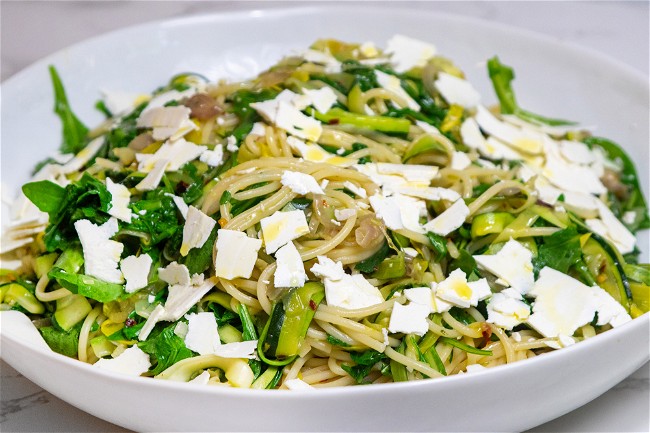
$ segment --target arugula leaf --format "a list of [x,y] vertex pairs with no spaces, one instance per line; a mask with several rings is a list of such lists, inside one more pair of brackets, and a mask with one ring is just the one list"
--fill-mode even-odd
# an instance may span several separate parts
[[351,358],[357,364],[353,366],[348,366],[342,363],[341,367],[352,377],[359,383],[362,383],[364,379],[370,372],[375,364],[384,360],[387,359],[387,356],[374,350],[370,350],[363,352],[350,352]]
[[328,335],[327,338],[327,342],[333,345],[341,347],[349,347],[351,346],[347,343],[337,338],[330,335]]
[[590,147],[597,146],[604,150],[609,160],[620,160],[623,165],[623,169],[620,181],[629,188],[630,192],[628,198],[622,201],[622,212],[631,211],[635,212],[638,216],[632,225],[627,227],[635,233],[637,230],[650,228],[650,219],[648,206],[639,182],[638,175],[634,164],[628,154],[616,143],[608,139],[599,137],[588,137],[582,141]]
[[182,360],[192,356],[191,350],[186,347],[183,339],[178,336],[174,333],[175,323],[157,332],[158,327],[152,333],[146,341],[138,343],[139,348],[150,356],[155,366],[150,372],[153,375],[157,375],[172,365]]
[[103,281],[89,275],[79,274],[72,274],[55,267],[48,273],[48,277],[56,279],[59,284],[74,293],[81,294],[87,298],[106,303],[117,299],[125,293],[122,285]]
[[46,342],[51,349],[56,352],[69,357],[76,358],[78,351],[78,342],[82,323],[80,323],[66,332],[53,326],[43,327],[39,328],[39,331]]
[[533,260],[536,275],[543,267],[548,266],[566,274],[571,266],[579,264],[582,258],[582,251],[580,243],[580,235],[574,225],[566,228],[544,238],[543,244],[538,247],[538,255]]
[[257,92],[249,90],[237,90],[232,96],[232,111],[239,116],[240,124],[232,131],[232,135],[240,142],[252,129],[254,122],[260,118],[256,111],[249,104],[272,99],[277,96],[278,92],[271,89],[264,89]]
[[60,149],[62,153],[76,153],[83,149],[86,145],[88,129],[77,117],[73,112],[68,101],[63,84],[54,66],[50,64],[49,70],[54,92],[55,101],[54,110],[59,117],[62,123],[62,131],[63,139]]
[[355,265],[355,269],[361,272],[366,273],[371,273],[375,271],[381,262],[385,259],[391,249],[388,244],[385,240],[382,245],[378,251],[368,258],[359,262]]
[[511,84],[515,77],[514,71],[511,67],[501,63],[498,57],[494,55],[487,63],[489,76],[492,82],[496,94],[500,102],[500,109],[502,114],[513,114],[524,120],[536,123],[541,123],[553,126],[558,126],[575,125],[575,122],[559,119],[545,117],[525,110],[518,106]]
[[[172,237],[178,230],[182,230],[182,226],[177,215],[176,208],[172,198],[167,194],[163,187],[148,192],[144,195],[143,199],[131,205],[134,212],[138,213],[138,218],[133,218],[131,223],[124,225],[124,230],[141,233],[140,242],[144,250],[147,251],[157,245],[162,241]],[[145,215],[140,214],[141,211],[146,211]]]
[[137,120],[141,113],[146,107],[149,102],[143,102],[130,113],[119,120],[119,123],[108,132],[105,137],[105,144],[101,151],[100,149],[99,155],[108,158],[114,157],[112,149],[126,147],[139,133],[137,125]]
[[187,256],[179,258],[179,263],[186,265],[191,275],[199,273],[202,273],[208,269],[212,261],[212,257],[213,247],[216,240],[218,227],[215,226],[208,238],[201,248],[193,248],[188,252]]
[[66,189],[53,182],[46,180],[42,181],[32,182],[23,185],[22,190],[26,197],[42,211],[51,214],[57,211],[60,207],[60,205],[65,196]]
[[44,240],[47,251],[51,252],[57,249],[65,249],[77,240],[77,234],[74,228],[74,222],[81,219],[87,219],[96,224],[102,224],[108,220],[110,216],[108,212],[111,206],[111,195],[103,183],[85,172],[80,180],[66,186],[64,195],[57,210],[51,212],[48,226],[45,231]]
[[448,252],[446,244],[446,239],[442,236],[439,235],[432,232],[427,232],[426,235],[430,242],[434,250],[437,254],[436,260],[439,261],[443,259],[447,254]]

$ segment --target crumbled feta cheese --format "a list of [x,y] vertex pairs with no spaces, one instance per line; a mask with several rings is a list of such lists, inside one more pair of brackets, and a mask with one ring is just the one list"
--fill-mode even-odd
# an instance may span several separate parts
[[314,177],[308,174],[300,172],[288,171],[289,170],[283,172],[281,179],[282,185],[287,186],[294,192],[298,194],[305,195],[309,193],[316,194],[324,194],[324,192]]
[[364,57],[369,58],[376,57],[379,53],[379,52],[377,48],[373,42],[369,41],[362,43],[359,47],[359,51]]
[[182,285],[180,284],[170,285],[168,291],[169,293],[164,306],[164,313],[160,320],[176,321],[185,314],[215,285],[214,279],[210,278],[197,285]]
[[477,108],[476,121],[482,130],[491,136],[505,143],[515,151],[533,155],[540,154],[544,149],[545,142],[551,139],[544,135],[534,130],[525,129],[521,129],[498,119],[485,107],[479,105]]
[[274,285],[279,288],[288,287],[303,287],[307,279],[303,263],[300,254],[294,244],[290,241],[285,245],[278,249],[275,255],[277,268],[274,274]]
[[532,252],[520,243],[511,238],[498,253],[490,255],[479,255],[473,256],[479,267],[488,271],[506,282],[520,293],[525,295],[531,289],[534,284],[534,277],[532,261]]
[[415,67],[421,67],[425,66],[426,62],[436,54],[436,48],[434,45],[402,35],[395,35],[387,41],[387,46],[385,53],[391,55],[391,62],[394,66],[394,70],[399,73],[403,73]]
[[421,198],[426,200],[435,201],[445,200],[447,201],[454,202],[460,199],[461,195],[457,192],[451,189],[439,187],[400,187],[395,188],[395,192],[412,197]]
[[164,167],[166,171],[176,171],[189,162],[199,157],[208,148],[205,146],[200,146],[181,138],[175,141],[167,141],[153,154],[136,153],[136,159],[138,162],[138,170],[144,172],[148,172],[154,169],[154,166],[161,160],[167,160],[168,164]]
[[132,293],[145,287],[148,283],[148,276],[153,262],[151,257],[147,254],[144,253],[139,256],[132,255],[121,260],[120,265],[120,269],[126,281],[125,290],[128,293]]
[[249,104],[265,119],[291,134],[303,139],[314,141],[318,140],[322,132],[322,124],[317,120],[304,114],[291,103],[276,99]]
[[215,316],[212,312],[201,312],[199,313],[192,313],[187,315],[188,323],[188,331],[184,339],[185,345],[187,348],[201,355],[215,354],[216,349],[221,343],[219,337],[218,328]]
[[353,208],[348,208],[344,209],[335,209],[334,213],[337,220],[338,221],[344,221],[356,215],[357,214],[357,210]]
[[493,294],[487,305],[488,318],[486,322],[493,323],[502,328],[509,330],[518,325],[526,321],[530,315],[530,308],[523,300],[520,293],[513,289],[505,289],[500,292]]
[[465,372],[465,373],[469,374],[476,373],[486,370],[487,368],[482,365],[478,364],[470,364],[472,365],[467,365]]
[[120,257],[124,247],[122,243],[110,239],[118,230],[118,224],[116,218],[112,217],[107,222],[100,226],[94,224],[88,220],[83,219],[79,220],[74,223],[75,228],[83,248],[85,274],[95,277],[103,281],[119,284],[124,284],[124,277],[118,268]]
[[442,133],[434,126],[426,122],[419,120],[415,120],[415,124],[426,133],[436,136],[442,135]]
[[197,129],[196,124],[191,121],[189,117],[191,112],[190,108],[183,106],[164,106],[162,107],[150,108],[141,113],[136,124],[139,128],[153,128],[152,135],[155,140],[164,140],[169,139],[176,140],[193,130]]
[[149,191],[157,188],[159,184],[170,161],[171,160],[165,159],[160,159],[155,161],[153,167],[145,177],[145,178],[136,185],[135,188],[140,191]]
[[356,185],[349,181],[345,181],[343,184],[344,187],[353,193],[360,198],[367,198],[367,193],[365,189]]
[[419,304],[428,308],[429,313],[440,313],[436,307],[436,303],[434,298],[434,294],[430,287],[414,287],[410,289],[404,289],[404,296],[412,303]]
[[444,72],[439,72],[437,80],[433,83],[436,89],[449,104],[459,105],[465,108],[472,108],[477,106],[480,102],[480,95],[476,89],[468,81]]
[[405,254],[406,256],[411,257],[415,257],[418,255],[418,251],[416,249],[409,247],[405,247],[407,248],[402,248],[402,250]]
[[137,100],[140,98],[139,94],[117,91],[110,91],[102,90],[101,92],[103,101],[106,107],[110,112],[114,116],[129,112],[135,108],[137,104]]
[[578,328],[592,321],[598,306],[598,301],[592,289],[572,277],[549,267],[545,267],[539,272],[539,277],[528,294],[536,299],[533,305],[533,313],[529,318],[526,323],[545,337],[572,336]]
[[430,311],[427,306],[412,302],[407,305],[402,305],[398,303],[394,304],[391,314],[388,329],[390,333],[396,333],[415,334],[421,336],[425,334],[428,330],[428,324],[426,320]]
[[424,225],[424,230],[428,232],[432,232],[439,235],[444,236],[461,227],[470,212],[463,199],[459,199],[442,213],[435,218]]
[[151,366],[149,355],[142,351],[136,344],[124,350],[118,357],[107,359],[100,359],[92,366],[102,369],[132,376],[139,376],[149,370]]
[[609,323],[612,327],[617,327],[632,320],[630,316],[622,305],[617,301],[605,290],[598,286],[593,286],[592,289],[597,300],[597,307],[598,319],[596,323],[599,327]]
[[325,72],[330,73],[337,73],[341,72],[341,63],[335,58],[329,54],[325,52],[309,49],[301,53],[301,57],[310,62],[323,65],[325,66]]
[[326,256],[317,256],[318,262],[311,267],[311,272],[318,277],[327,278],[336,281],[341,280],[346,275],[344,270],[340,261],[335,262],[331,259]]
[[73,173],[78,171],[88,163],[99,151],[104,144],[106,138],[102,135],[92,140],[70,160],[65,164],[63,166],[54,168],[51,164],[43,168],[42,171],[47,168],[49,171],[56,170],[63,174]]
[[455,170],[462,170],[466,168],[471,165],[471,160],[465,152],[458,151],[454,151],[452,155],[451,162],[451,168]]
[[203,372],[194,378],[189,381],[188,383],[192,383],[202,385],[208,385],[210,378],[211,377],[209,372],[207,371],[203,371]]
[[170,263],[164,268],[158,268],[158,275],[159,279],[171,285],[181,285],[186,286],[191,284],[191,280],[189,270],[186,265],[175,262],[176,261]]
[[628,211],[624,213],[622,217],[622,221],[626,224],[630,225],[634,223],[636,221],[637,215],[636,211]]
[[472,282],[467,281],[465,273],[461,269],[456,269],[444,280],[438,284],[435,292],[436,296],[452,304],[463,308],[467,308],[471,306],[477,306],[478,302],[490,296],[491,291],[486,279],[482,279]]
[[294,391],[308,390],[312,390],[315,388],[302,380],[297,378],[296,378],[294,379],[285,380],[283,383],[288,389]]
[[183,228],[183,237],[182,244],[180,248],[180,252],[182,256],[187,256],[191,248],[201,248],[209,237],[216,224],[215,220],[202,212],[194,206],[189,206],[185,224]]
[[255,122],[249,134],[249,135],[258,136],[265,136],[266,134],[266,128],[263,122]]
[[184,219],[187,219],[187,215],[189,211],[189,208],[183,198],[172,194],[166,193],[166,195],[170,196]]
[[590,164],[596,161],[596,159],[593,153],[585,143],[574,141],[562,140],[559,147],[562,156],[568,161],[577,164]]
[[219,229],[217,235],[216,247],[217,251],[215,262],[215,275],[230,280],[240,277],[245,278],[250,278],[258,256],[258,252],[262,244],[261,240],[248,237],[245,233],[237,231],[224,229]]
[[232,153],[237,152],[239,148],[237,145],[237,138],[231,135],[226,138],[226,150]]
[[267,254],[272,254],[285,244],[310,232],[304,212],[299,210],[285,212],[277,211],[269,217],[265,217],[260,221],[265,247]]
[[375,74],[377,82],[381,87],[388,91],[393,93],[406,102],[406,106],[400,108],[409,108],[415,111],[420,111],[420,105],[402,88],[400,79],[393,75],[388,74],[379,70],[375,70]]
[[602,194],[607,192],[607,190],[598,177],[598,175],[589,167],[576,164],[572,164],[564,161],[559,157],[554,156],[551,152],[546,155],[546,162],[543,168],[542,173],[552,184],[564,190],[592,194]]
[[384,301],[382,296],[378,289],[370,284],[362,274],[349,275],[345,273],[340,280],[333,280],[329,278],[324,279],[327,304],[329,305],[346,309],[356,309],[363,308],[378,304]]
[[329,86],[325,86],[317,90],[307,89],[306,88],[302,89],[303,94],[307,96],[310,100],[311,105],[313,105],[316,110],[322,113],[325,113],[330,110],[332,106],[336,103],[337,97],[333,90]]
[[419,221],[420,217],[427,216],[426,206],[425,201],[398,194],[388,197],[384,197],[377,193],[369,198],[370,203],[378,218],[382,219],[389,229],[394,230],[407,229],[417,233],[426,233]]
[[613,243],[622,254],[626,254],[634,251],[636,240],[635,236],[620,222],[609,208],[601,200],[595,200],[600,214],[600,219],[587,219],[585,222],[589,228],[609,241]]
[[255,352],[258,344],[258,340],[248,340],[250,341],[235,342],[224,344],[220,344],[216,349],[214,354],[222,358],[238,358],[253,359],[256,357]]
[[223,145],[217,144],[213,150],[205,150],[200,154],[199,159],[201,161],[212,167],[220,166],[223,162],[223,156],[224,154],[223,149]]
[[106,187],[111,196],[111,207],[109,210],[109,214],[119,219],[128,223],[131,223],[132,211],[128,206],[129,204],[131,195],[128,189],[124,185],[116,184],[108,177],[106,179]]
[[164,107],[168,103],[174,101],[180,101],[183,99],[188,98],[194,95],[198,90],[194,88],[190,88],[185,90],[180,91],[173,89],[159,94],[153,97],[146,106],[146,110],[150,110],[155,108]]
[[323,148],[316,144],[308,144],[297,138],[289,135],[286,140],[290,147],[298,152],[302,158],[308,161],[315,162],[321,162],[343,167],[347,167],[356,163],[356,160],[332,154],[324,150]]

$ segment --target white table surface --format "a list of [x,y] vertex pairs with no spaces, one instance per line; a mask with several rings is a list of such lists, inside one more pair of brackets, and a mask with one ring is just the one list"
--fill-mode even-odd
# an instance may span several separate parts
[[[0,77],[3,81],[40,58],[81,40],[115,29],[147,21],[190,15],[253,8],[284,7],[299,4],[283,2],[96,2],[52,2],[2,1],[0,5],[1,39]],[[603,53],[648,75],[649,65],[649,2],[432,2],[402,3],[407,7],[466,15],[524,28],[549,35],[559,40]],[[0,432],[64,431],[69,432],[121,432],[126,430],[89,415],[55,397],[23,377],[9,365],[0,360]],[[648,363],[620,384],[590,403],[555,420],[531,430],[535,432],[646,432],[650,431],[650,370]]]

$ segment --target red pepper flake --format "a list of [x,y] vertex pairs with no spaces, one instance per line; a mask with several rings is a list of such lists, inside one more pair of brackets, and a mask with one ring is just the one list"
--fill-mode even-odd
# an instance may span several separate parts
[[339,119],[335,118],[331,119],[328,122],[329,125],[336,125],[340,123]]
[[316,311],[317,307],[317,304],[312,300],[310,300],[309,303],[310,308],[314,311]]
[[125,327],[131,327],[135,325],[136,325],[136,321],[132,318],[127,318],[125,321]]

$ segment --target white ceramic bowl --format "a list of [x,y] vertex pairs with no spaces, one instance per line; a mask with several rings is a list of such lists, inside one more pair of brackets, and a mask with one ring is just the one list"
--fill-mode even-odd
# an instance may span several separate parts
[[[598,133],[620,142],[640,165],[641,183],[648,186],[648,87],[647,78],[600,55],[563,45],[538,35],[465,18],[399,9],[336,6],[249,12],[197,17],[144,25],[111,33],[68,48],[35,64],[5,82],[2,89],[2,184],[17,187],[26,180],[33,164],[57,148],[60,140],[59,124],[52,111],[52,98],[46,65],[56,64],[75,110],[90,126],[100,118],[91,108],[101,89],[149,92],[177,72],[196,71],[213,79],[226,77],[239,79],[253,76],[291,50],[303,48],[321,36],[361,42],[371,40],[382,46],[395,32],[434,42],[441,53],[453,59],[486,98],[493,94],[482,61],[495,54],[517,70],[515,88],[521,104],[532,111],[581,121],[585,125],[598,125]],[[583,405],[619,382],[648,361],[648,314],[621,327],[574,346],[527,361],[474,374],[420,382],[321,390],[306,393],[212,388],[111,374],[45,350],[25,317],[12,311],[0,314],[2,334],[2,358],[35,383],[68,402],[100,418],[131,429],[146,431],[358,430],[519,431],[538,425]],[[648,234],[639,239],[644,261],[648,261]]]

